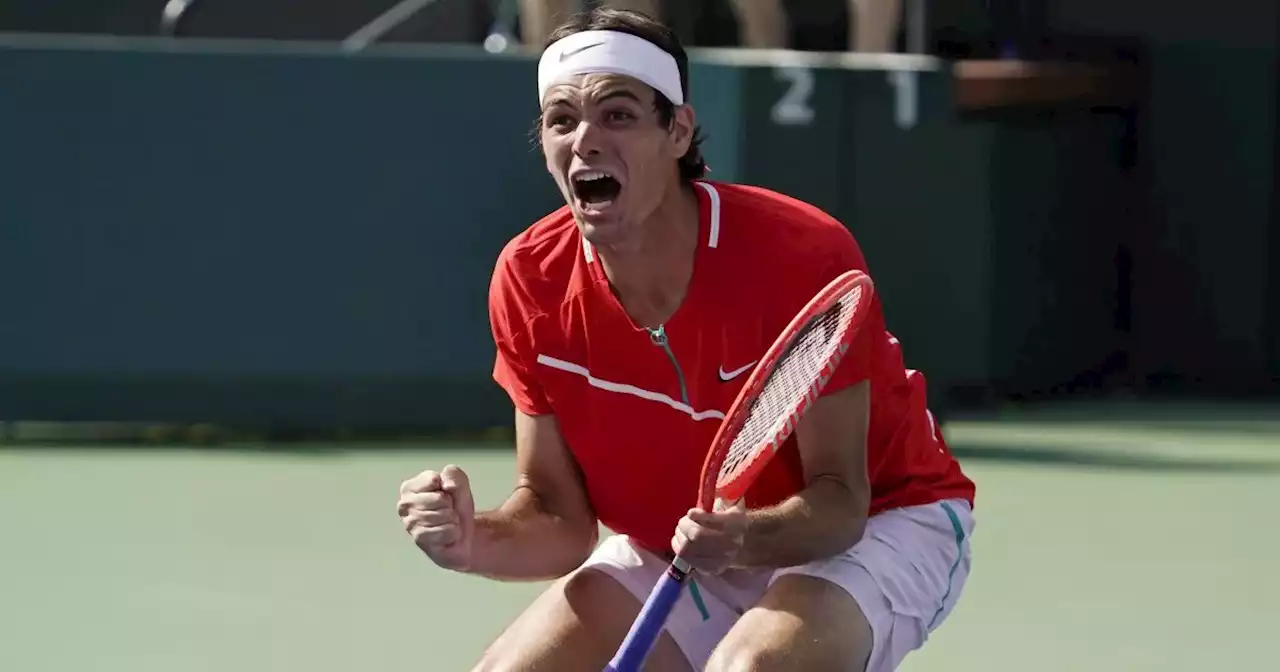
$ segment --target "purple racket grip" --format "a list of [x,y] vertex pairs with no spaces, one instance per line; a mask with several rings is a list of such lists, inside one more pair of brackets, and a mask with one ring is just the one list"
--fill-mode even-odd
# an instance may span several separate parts
[[668,568],[653,589],[620,647],[604,672],[640,672],[642,667],[680,596],[692,569],[678,557]]

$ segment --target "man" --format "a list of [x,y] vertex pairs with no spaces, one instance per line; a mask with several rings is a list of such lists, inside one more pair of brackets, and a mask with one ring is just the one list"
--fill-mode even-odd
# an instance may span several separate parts
[[[539,64],[540,136],[547,167],[568,203],[510,241],[498,258],[488,305],[498,354],[493,374],[515,405],[517,486],[496,510],[477,513],[466,474],[456,466],[421,473],[402,484],[398,512],[417,545],[441,567],[503,580],[557,580],[486,650],[477,670],[599,671],[609,661],[672,554],[677,552],[698,570],[649,658],[651,670],[891,670],[950,614],[968,576],[973,485],[960,471],[926,408],[923,377],[904,368],[897,340],[886,331],[878,299],[833,380],[746,498],[747,511],[693,511],[700,466],[712,436],[751,368],[802,305],[837,273],[867,266],[847,229],[816,208],[764,189],[707,182],[694,111],[688,103],[687,57],[671,31],[642,14],[596,9],[555,30]],[[617,533],[596,546],[598,522]]]

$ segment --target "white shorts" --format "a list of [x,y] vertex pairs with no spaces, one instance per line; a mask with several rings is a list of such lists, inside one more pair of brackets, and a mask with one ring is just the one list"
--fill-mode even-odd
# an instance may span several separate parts
[[[858,604],[873,629],[873,648],[866,672],[887,672],[896,669],[908,653],[922,646],[929,635],[950,613],[962,592],[970,567],[970,538],[974,525],[969,504],[962,500],[949,500],[926,505],[889,510],[869,518],[862,540],[843,553],[821,561],[774,571],[732,570],[716,576],[694,574],[694,580],[702,601],[701,609],[689,590],[684,591],[667,624],[667,629],[695,670],[702,670],[716,646],[744,612],[756,603],[776,577],[791,574],[819,577],[842,587]],[[600,570],[615,578],[643,603],[668,564],[664,560],[632,543],[627,536],[612,536],[603,541],[582,567]]]

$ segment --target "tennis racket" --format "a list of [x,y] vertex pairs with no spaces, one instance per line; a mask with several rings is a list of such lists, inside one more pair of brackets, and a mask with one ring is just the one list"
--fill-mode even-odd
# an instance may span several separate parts
[[[873,283],[864,273],[854,270],[840,275],[814,296],[777,338],[749,376],[715,435],[702,469],[697,506],[709,512],[718,504],[739,502],[779,448],[790,437],[800,419],[820,395],[848,349],[867,312],[873,295]],[[605,672],[639,672],[693,571],[678,555],[652,590],[630,630]]]

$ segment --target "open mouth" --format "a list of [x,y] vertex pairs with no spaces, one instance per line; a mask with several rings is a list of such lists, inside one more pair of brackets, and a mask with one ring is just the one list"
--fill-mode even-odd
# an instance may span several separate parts
[[621,183],[609,174],[601,171],[588,171],[575,175],[572,179],[572,186],[575,197],[588,209],[599,210],[609,206],[614,201],[621,191]]

